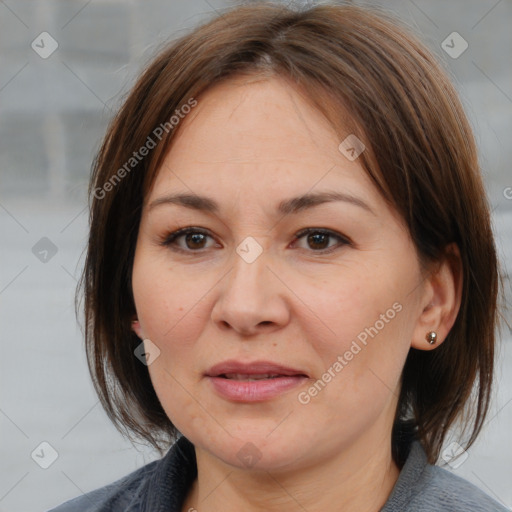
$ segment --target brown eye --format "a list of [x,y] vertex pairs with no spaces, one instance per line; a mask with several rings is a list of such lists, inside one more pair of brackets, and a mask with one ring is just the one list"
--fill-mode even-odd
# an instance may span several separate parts
[[319,249],[321,250],[327,248],[328,246],[330,235],[323,233],[315,233],[307,235],[307,241],[310,247],[315,249]]
[[184,235],[185,237],[185,243],[187,247],[187,248],[194,249],[199,249],[203,248],[206,237],[207,236],[202,233],[189,233]]
[[[207,232],[197,228],[183,228],[168,235],[162,240],[161,245],[168,247],[178,252],[199,253],[208,248],[207,243],[209,238],[214,238]],[[351,244],[349,239],[333,231],[321,229],[308,228],[296,234],[296,241],[305,239],[307,245],[306,249],[319,253],[326,253],[331,252],[342,246]],[[331,242],[333,239],[338,242],[333,244]]]
[[[343,245],[350,245],[351,243],[348,239],[335,232],[328,230],[323,230],[311,228],[303,230],[296,235],[298,240],[305,238],[308,248],[312,249],[315,252],[330,252]],[[337,240],[337,244],[329,244],[330,240],[333,238]]]
[[[200,250],[207,248],[206,244],[208,238],[213,238],[207,232],[194,228],[183,228],[172,233],[166,236],[164,240],[160,243],[165,246],[168,246],[178,251],[189,252],[200,252]],[[178,242],[182,239],[184,242],[180,243]]]

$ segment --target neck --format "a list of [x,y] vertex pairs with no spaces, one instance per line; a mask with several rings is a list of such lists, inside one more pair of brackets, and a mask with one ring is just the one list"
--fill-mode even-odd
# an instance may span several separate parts
[[398,478],[399,470],[392,458],[390,436],[377,438],[374,443],[369,443],[366,437],[350,444],[344,451],[309,467],[303,466],[293,471],[252,470],[235,468],[226,464],[202,449],[196,447],[196,455],[198,475],[182,508],[183,511],[195,510],[206,512],[222,510],[226,512],[243,510],[252,512],[261,511],[266,512],[288,510],[293,511],[320,510],[324,512],[344,510],[357,510],[363,512],[378,512],[384,505]]

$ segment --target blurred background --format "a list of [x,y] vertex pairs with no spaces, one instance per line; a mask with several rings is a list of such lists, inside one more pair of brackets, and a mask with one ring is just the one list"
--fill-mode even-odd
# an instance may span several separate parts
[[[111,482],[158,457],[150,448],[129,443],[111,426],[94,393],[86,365],[81,332],[74,315],[74,291],[81,268],[87,232],[87,186],[91,163],[109,120],[141,68],[164,41],[177,36],[239,2],[215,0],[0,0],[0,309],[1,342],[0,377],[0,512],[33,512],[46,510],[68,499]],[[509,303],[511,298],[512,240],[512,73],[510,63],[512,52],[512,0],[378,0],[364,3],[383,5],[410,25],[443,62],[459,90],[480,146],[482,167],[491,204]],[[447,469],[465,477],[512,510],[512,332],[504,325],[498,360],[497,385],[492,410],[478,443],[467,452],[467,458]],[[295,2],[296,5],[312,5],[317,2]],[[510,308],[505,313],[510,322]]]

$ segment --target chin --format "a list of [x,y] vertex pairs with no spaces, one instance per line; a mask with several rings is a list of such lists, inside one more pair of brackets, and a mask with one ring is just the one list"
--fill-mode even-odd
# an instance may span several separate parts
[[260,432],[251,431],[243,435],[231,436],[224,431],[222,436],[214,436],[214,439],[206,439],[202,437],[194,439],[187,436],[190,441],[226,464],[242,470],[260,471],[277,471],[296,467],[298,460],[303,460],[306,456],[304,452],[306,448],[303,442],[304,436],[295,436],[283,431],[279,434],[270,432],[269,428],[262,428]]

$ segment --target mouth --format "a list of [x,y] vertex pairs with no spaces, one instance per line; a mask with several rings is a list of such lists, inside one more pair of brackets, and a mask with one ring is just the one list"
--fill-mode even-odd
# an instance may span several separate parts
[[286,366],[276,363],[268,361],[257,361],[249,363],[245,363],[234,360],[228,360],[212,366],[206,375],[210,377],[218,377],[236,380],[259,380],[273,378],[277,378],[285,376],[299,376],[310,377],[307,373],[302,370]]
[[243,363],[232,360],[215,365],[205,375],[211,383],[216,393],[228,400],[239,402],[252,402],[270,400],[300,385],[309,379],[309,375],[302,370],[266,361],[259,361],[251,363]]
[[228,374],[222,374],[217,377],[233,380],[244,381],[255,381],[259,380],[272,379],[284,377],[284,375],[278,374],[259,374],[253,375],[245,374],[232,373]]

